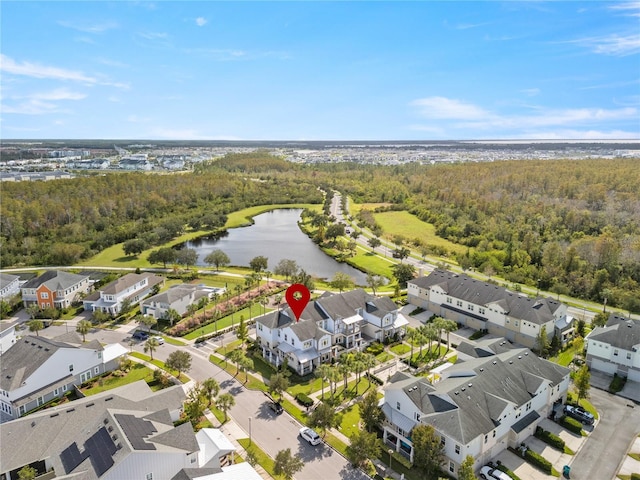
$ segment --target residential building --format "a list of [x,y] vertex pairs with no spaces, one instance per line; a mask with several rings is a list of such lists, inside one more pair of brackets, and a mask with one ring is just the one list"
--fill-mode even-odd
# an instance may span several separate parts
[[587,353],[586,360],[588,366],[592,369],[612,375],[616,374],[633,381],[640,382],[640,321],[611,314],[605,326],[594,328],[587,336],[585,340]]
[[11,325],[4,323],[0,323],[0,355],[7,351],[11,346],[15,344],[17,340],[15,324]]
[[287,358],[289,366],[301,375],[309,374],[320,364],[337,358],[343,353],[362,349],[371,342],[403,336],[408,322],[393,301],[387,297],[378,297],[368,294],[362,288],[339,294],[326,293],[314,301],[309,302],[298,321],[290,308],[275,311],[256,319],[257,337],[260,342],[264,358],[278,366]]
[[442,317],[455,321],[459,324],[478,330],[484,330],[530,348],[536,348],[537,338],[544,327],[550,341],[556,334],[562,344],[573,336],[574,320],[567,312],[567,306],[550,297],[532,299],[488,282],[475,279],[464,274],[458,274],[436,268],[430,275],[412,280],[408,282],[408,301],[412,304],[428,310]]
[[164,277],[149,273],[131,273],[123,276],[116,280],[111,282],[89,296],[85,298],[83,302],[85,310],[90,311],[100,311],[112,315],[117,315],[120,311],[123,303],[126,299],[131,306],[135,305],[151,293],[154,286],[164,284]]
[[214,295],[220,296],[225,292],[225,288],[217,288],[204,285],[182,284],[173,286],[164,292],[158,294],[148,298],[141,302],[140,307],[142,315],[150,315],[157,319],[165,318],[169,309],[175,310],[178,314],[183,315],[187,312],[189,305],[196,303],[202,298],[212,299]]
[[416,377],[404,372],[395,373],[386,387],[382,408],[385,415],[383,438],[386,444],[413,461],[412,429],[420,424],[431,424],[441,439],[444,455],[443,470],[457,478],[458,469],[467,454],[474,458],[476,468],[486,463],[508,447],[515,447],[533,433],[540,420],[547,417],[556,402],[565,401],[569,382],[569,369],[540,358],[526,348],[511,348],[505,340],[503,344],[487,343],[476,351],[473,346],[463,347],[470,358],[440,372],[441,380],[433,384],[423,377]]
[[82,274],[76,274],[68,272],[55,270],[49,270],[41,275],[26,282],[21,288],[23,304],[27,307],[34,304],[38,305],[41,309],[50,308],[55,308],[60,309],[68,307],[73,303],[81,300],[81,298],[89,292],[91,287],[89,276]]
[[0,273],[0,300],[7,300],[20,292],[20,277],[18,276],[2,273]]
[[121,344],[102,345],[96,340],[83,343],[76,332],[63,335],[65,341],[48,339],[43,337],[27,335],[16,341],[14,345],[2,354],[0,386],[0,423],[16,418],[46,403],[55,398],[64,396],[66,392],[89,379],[118,367],[120,357],[128,352]]
[[[260,480],[255,471],[248,463],[233,465],[234,447],[218,430],[205,428],[195,434],[189,422],[174,426],[179,417],[185,394],[182,386],[177,385],[153,393],[143,380],[131,384],[35,413],[0,426],[0,441],[3,446],[0,453],[0,479],[17,480],[17,472],[26,465],[36,468],[40,475],[48,471],[51,477],[113,480],[132,479],[155,480],[189,480],[201,478],[209,480]],[[238,470],[238,465],[247,465]]]

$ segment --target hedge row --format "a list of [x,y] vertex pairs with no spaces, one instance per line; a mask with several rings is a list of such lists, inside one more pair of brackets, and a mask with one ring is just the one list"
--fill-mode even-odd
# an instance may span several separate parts
[[380,386],[383,385],[384,382],[378,377],[374,375],[369,373],[365,373],[365,375],[371,382],[375,383]]
[[582,435],[582,424],[578,421],[570,417],[564,415],[560,418],[559,423],[570,431],[578,435]]
[[309,397],[305,394],[301,392],[297,394],[296,394],[295,398],[298,403],[306,407],[310,407],[314,404],[314,400]]
[[552,474],[552,464],[538,453],[528,448],[525,453],[525,459],[543,471],[548,474]]
[[640,480],[640,473],[632,473],[631,476],[631,480]]
[[536,437],[560,451],[564,453],[565,443],[560,437],[556,435],[551,432],[545,430],[541,427],[539,425],[536,429],[535,436]]

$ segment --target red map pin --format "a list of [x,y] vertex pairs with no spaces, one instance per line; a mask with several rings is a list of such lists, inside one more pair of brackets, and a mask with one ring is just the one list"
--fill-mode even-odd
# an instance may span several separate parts
[[297,322],[309,301],[311,296],[310,292],[306,286],[302,284],[293,284],[286,290],[285,297],[286,301],[296,317]]

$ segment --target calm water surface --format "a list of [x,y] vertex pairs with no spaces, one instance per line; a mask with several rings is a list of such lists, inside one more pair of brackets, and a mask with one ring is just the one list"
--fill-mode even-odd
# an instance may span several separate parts
[[281,259],[293,259],[312,276],[327,279],[331,279],[337,271],[347,273],[358,285],[366,285],[366,275],[358,270],[346,264],[340,263],[324,253],[316,244],[299,229],[297,223],[300,218],[301,209],[277,209],[254,217],[254,224],[247,227],[236,228],[228,230],[226,235],[219,238],[203,238],[187,242],[185,247],[195,249],[198,253],[198,265],[205,266],[204,258],[215,249],[220,249],[228,255],[232,265],[248,266],[251,259],[260,255],[267,257],[269,271],[273,270]]

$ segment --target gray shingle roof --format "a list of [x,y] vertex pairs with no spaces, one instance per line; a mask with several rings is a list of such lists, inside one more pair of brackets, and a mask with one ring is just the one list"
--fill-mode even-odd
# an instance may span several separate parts
[[0,289],[1,289],[12,283],[20,278],[20,277],[13,275],[2,273],[0,273]]
[[640,344],[640,321],[617,316],[612,314],[609,318],[606,327],[596,327],[587,337],[588,339],[606,343],[614,347],[626,350],[631,351],[633,347]]
[[88,275],[76,274],[63,271],[49,270],[40,276],[27,281],[21,288],[35,289],[44,284],[51,290],[54,291],[63,290],[77,284],[86,278],[88,278]]
[[142,274],[129,273],[103,287],[100,291],[106,294],[117,294],[123,291],[141,281],[145,278],[148,278],[148,286],[150,287],[163,282],[164,281],[164,277],[149,273],[140,273]]

